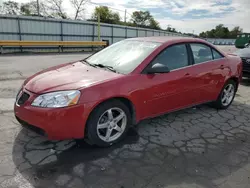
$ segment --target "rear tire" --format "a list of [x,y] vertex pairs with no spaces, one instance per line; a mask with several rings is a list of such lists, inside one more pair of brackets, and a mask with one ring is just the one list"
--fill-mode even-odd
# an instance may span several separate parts
[[212,103],[213,107],[217,108],[218,109],[226,109],[230,106],[234,99],[237,89],[237,85],[235,81],[234,80],[230,80],[226,82],[226,83],[222,89],[216,101]]
[[131,118],[131,114],[128,108],[125,104],[118,100],[113,100],[111,101],[105,102],[97,107],[91,114],[88,120],[87,125],[86,135],[87,137],[86,139],[87,143],[101,147],[107,147],[112,145],[120,141],[125,137],[128,130],[129,126],[132,122]]

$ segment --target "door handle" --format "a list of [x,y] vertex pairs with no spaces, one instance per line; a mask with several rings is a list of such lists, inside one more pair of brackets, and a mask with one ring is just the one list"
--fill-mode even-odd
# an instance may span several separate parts
[[225,68],[224,65],[220,65],[220,69],[224,69]]
[[190,76],[190,73],[187,73],[183,76]]

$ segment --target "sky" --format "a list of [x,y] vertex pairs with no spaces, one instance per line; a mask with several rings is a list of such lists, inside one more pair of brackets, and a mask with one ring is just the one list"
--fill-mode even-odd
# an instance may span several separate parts
[[[194,33],[198,34],[203,31],[210,30],[219,24],[223,24],[231,29],[236,26],[240,26],[246,32],[250,32],[250,0],[91,0],[91,2],[112,7],[114,11],[118,11],[122,19],[124,19],[125,9],[127,10],[127,20],[129,20],[131,15],[133,11],[140,10],[144,11],[148,10],[160,24],[160,26],[164,29],[170,26],[175,28],[179,31],[184,32]],[[85,13],[86,19],[90,17],[96,5],[85,3],[86,9]],[[72,9],[70,5],[69,0],[65,0],[63,5],[64,9],[69,15],[73,15]],[[24,2],[28,2],[31,0],[15,0],[21,3]]]

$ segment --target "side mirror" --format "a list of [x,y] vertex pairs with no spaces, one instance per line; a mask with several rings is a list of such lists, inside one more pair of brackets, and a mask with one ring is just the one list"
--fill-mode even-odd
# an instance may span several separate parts
[[157,63],[155,64],[150,68],[147,70],[148,75],[149,74],[162,73],[166,73],[170,72],[169,68],[165,65],[163,64]]

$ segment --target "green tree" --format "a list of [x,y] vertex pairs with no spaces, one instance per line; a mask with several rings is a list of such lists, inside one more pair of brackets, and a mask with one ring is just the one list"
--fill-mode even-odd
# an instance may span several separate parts
[[218,25],[213,29],[212,30],[200,33],[199,37],[214,38],[236,38],[238,34],[242,33],[243,31],[239,26],[235,27],[230,31],[227,26],[226,28],[223,24],[220,24]]
[[217,38],[228,38],[229,36],[229,29],[222,24],[218,24],[220,25],[217,25],[214,32],[214,36]]
[[243,33],[243,29],[238,26],[234,27],[230,32],[230,38],[237,38],[237,34],[238,35],[242,33]]
[[96,20],[98,19],[98,15],[100,15],[100,21],[104,23],[115,24],[119,24],[120,22],[120,17],[118,13],[112,11],[106,6],[99,6],[101,7],[96,7],[92,16],[92,19]]
[[214,29],[210,30],[212,31],[207,31],[207,36],[210,38],[215,38],[215,34],[216,30]]
[[176,29],[169,26],[168,26],[166,30],[166,31],[171,32],[177,33],[178,31]]
[[199,34],[200,37],[205,38],[207,37],[207,34],[204,32],[203,32]]
[[137,26],[132,22],[120,22],[121,25],[129,26],[133,27]]
[[157,30],[161,29],[159,22],[155,20],[153,16],[151,15],[149,11],[135,11],[132,13],[131,20],[131,21],[133,24],[130,23],[130,25],[142,27],[154,29],[158,29]]
[[[21,4],[20,11],[21,14],[27,16],[31,16],[38,15],[37,5],[37,1],[33,0],[35,1],[33,1],[26,3]],[[39,4],[39,9],[40,15],[44,16],[48,16],[48,14],[46,10],[47,10],[44,3],[40,1]]]
[[11,0],[3,2],[1,14],[4,14],[17,15],[20,13],[20,6],[18,2],[12,1]]
[[149,28],[153,29],[157,29],[157,30],[161,29],[161,28],[158,21],[157,21],[152,17],[151,19],[150,17],[149,24]]
[[26,4],[22,4],[20,10],[22,15],[28,16],[36,14],[37,12],[34,8],[31,3],[24,3]]
[[134,11],[132,14],[131,19],[132,17],[132,21],[135,25],[143,27],[149,26],[150,22],[151,19],[153,18],[149,11]]
[[166,30],[166,31],[171,32],[171,28],[172,29],[169,25]]

